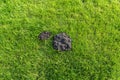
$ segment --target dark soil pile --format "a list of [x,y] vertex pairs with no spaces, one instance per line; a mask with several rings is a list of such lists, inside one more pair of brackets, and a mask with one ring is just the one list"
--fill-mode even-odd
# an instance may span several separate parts
[[70,50],[71,48],[71,40],[69,36],[68,37],[65,33],[62,33],[55,35],[53,39],[53,48],[57,50],[62,51]]

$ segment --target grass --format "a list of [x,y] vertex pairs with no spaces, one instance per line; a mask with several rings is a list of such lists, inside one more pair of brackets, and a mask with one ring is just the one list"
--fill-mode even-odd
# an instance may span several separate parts
[[[120,80],[120,23],[120,0],[0,0],[0,80]],[[52,36],[59,33],[61,32],[66,32],[72,39],[72,50],[70,51],[61,52],[57,51],[52,48]],[[41,41],[37,39],[38,34],[43,31],[49,31],[53,33],[50,39],[45,41]]]

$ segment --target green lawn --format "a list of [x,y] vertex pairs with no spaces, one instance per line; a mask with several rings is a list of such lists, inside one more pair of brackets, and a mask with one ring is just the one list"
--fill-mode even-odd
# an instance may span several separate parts
[[[120,23],[120,0],[0,0],[0,80],[120,80]],[[52,46],[52,37],[56,34],[61,32],[66,32],[72,39],[72,51],[66,51],[62,52],[54,50]],[[43,31],[49,31],[53,33],[49,40],[43,41],[38,40],[38,34]]]

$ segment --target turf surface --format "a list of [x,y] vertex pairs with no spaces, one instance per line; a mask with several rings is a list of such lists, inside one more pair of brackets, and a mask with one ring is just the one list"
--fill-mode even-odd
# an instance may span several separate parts
[[[0,80],[120,80],[120,23],[120,0],[0,0]],[[72,50],[70,51],[61,52],[57,51],[52,48],[52,35],[49,40],[43,41],[38,41],[38,34],[43,31],[50,31],[53,35],[57,34],[61,32],[66,32],[72,39]]]

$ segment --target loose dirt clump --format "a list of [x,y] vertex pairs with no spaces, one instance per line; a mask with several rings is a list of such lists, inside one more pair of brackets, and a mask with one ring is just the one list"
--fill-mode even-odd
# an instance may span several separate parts
[[46,31],[45,31],[41,33],[40,33],[38,37],[40,40],[44,40],[48,39],[51,35],[51,33]]

